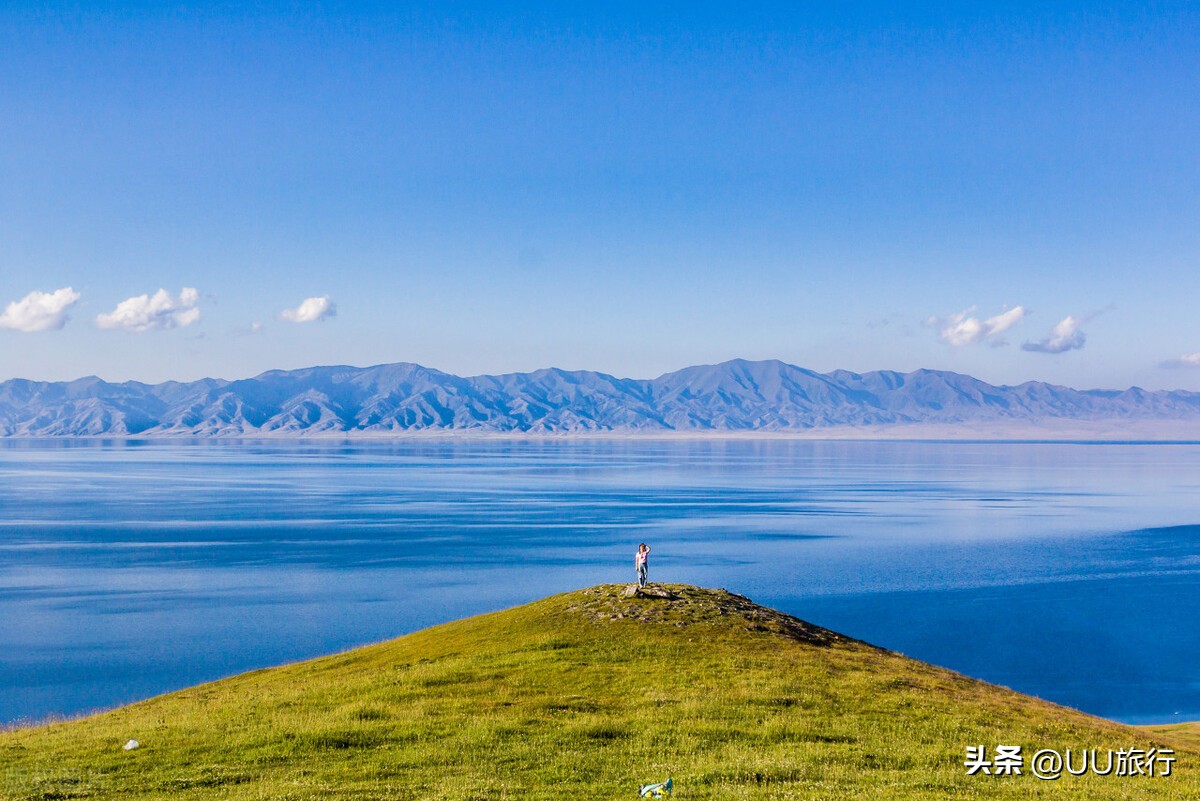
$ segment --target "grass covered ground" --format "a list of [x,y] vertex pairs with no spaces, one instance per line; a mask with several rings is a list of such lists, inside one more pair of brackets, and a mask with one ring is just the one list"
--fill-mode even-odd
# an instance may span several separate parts
[[1157,739],[1169,739],[1174,742],[1185,744],[1200,753],[1200,721],[1175,724],[1138,727],[1150,736]]
[[[707,799],[1200,798],[1200,745],[1185,732],[1140,730],[1103,721],[835,635],[721,591],[669,584],[658,597],[624,597],[621,586],[596,587],[444,625],[347,653],[233,677],[87,718],[0,734],[0,799],[608,799],[635,798],[639,784],[674,777],[677,798]],[[1040,748],[1101,749],[1173,747],[1178,758],[1171,778],[1067,776],[1053,783],[1021,776],[968,776],[963,765],[966,745],[1020,744],[1027,755]],[[143,746],[127,753],[120,747],[132,737]]]

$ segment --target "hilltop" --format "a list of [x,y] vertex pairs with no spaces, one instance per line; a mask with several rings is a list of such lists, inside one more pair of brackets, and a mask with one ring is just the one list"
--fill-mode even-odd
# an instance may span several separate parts
[[[650,593],[629,597],[624,586],[606,585],[559,595],[519,607],[454,622],[341,654],[232,677],[87,718],[0,734],[0,798],[195,799],[598,799],[635,797],[638,784],[673,777],[679,799],[944,799],[957,797],[1019,799],[1065,794],[1072,798],[1195,798],[1200,789],[1195,750],[1170,736],[1118,725],[937,668],[806,623],[731,593],[679,585],[656,585]],[[967,745],[1020,744],[1028,754],[1039,748],[1176,748],[1178,761],[1170,778],[1069,776],[1052,783],[1022,776],[967,776],[963,764]],[[142,743],[136,751],[121,750],[129,738]]]
[[383,436],[418,433],[625,434],[775,434],[838,436],[905,437],[1195,439],[1200,433],[1200,393],[1180,391],[1080,390],[1038,382],[998,387],[965,375],[935,370],[819,373],[776,360],[738,361],[690,367],[649,380],[620,378],[598,372],[549,369],[526,373],[462,377],[407,362],[364,368],[339,366],[268,372],[245,380],[205,379],[187,383],[110,383],[94,377],[68,382],[39,382],[16,379],[0,383],[0,436],[215,437],[322,435]]

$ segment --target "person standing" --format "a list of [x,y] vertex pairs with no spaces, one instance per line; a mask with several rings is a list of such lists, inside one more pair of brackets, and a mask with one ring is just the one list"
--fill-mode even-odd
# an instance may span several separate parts
[[637,574],[639,588],[643,588],[647,585],[648,569],[648,558],[651,548],[645,543],[639,543],[638,550],[635,559],[635,566]]

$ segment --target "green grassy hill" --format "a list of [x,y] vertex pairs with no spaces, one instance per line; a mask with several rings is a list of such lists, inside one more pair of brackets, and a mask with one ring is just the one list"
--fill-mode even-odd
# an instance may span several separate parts
[[[657,588],[662,597],[625,597],[621,586],[601,586],[548,598],[525,606],[450,623],[347,653],[237,676],[83,719],[0,733],[0,799],[632,799],[640,784],[674,777],[677,799],[725,799],[1180,798],[1200,798],[1200,747],[1172,734],[1124,727],[912,660],[818,628],[723,591],[668,584]],[[1022,745],[1027,756],[1039,748],[1101,749],[1174,747],[1178,758],[1171,777],[1066,776],[1054,783],[1021,776],[966,776],[966,746]],[[131,737],[142,744],[136,751],[121,750]]]

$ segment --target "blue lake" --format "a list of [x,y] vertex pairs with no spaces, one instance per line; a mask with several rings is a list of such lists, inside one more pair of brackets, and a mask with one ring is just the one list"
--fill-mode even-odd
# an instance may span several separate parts
[[639,540],[652,544],[651,580],[721,586],[855,637],[1057,702],[1130,723],[1200,719],[1200,637],[1194,624],[1200,596],[1200,445],[805,442],[789,440],[413,441],[396,443],[244,443],[0,442],[0,722],[26,721],[108,707],[245,670],[310,657],[590,584],[633,580],[632,556]]

